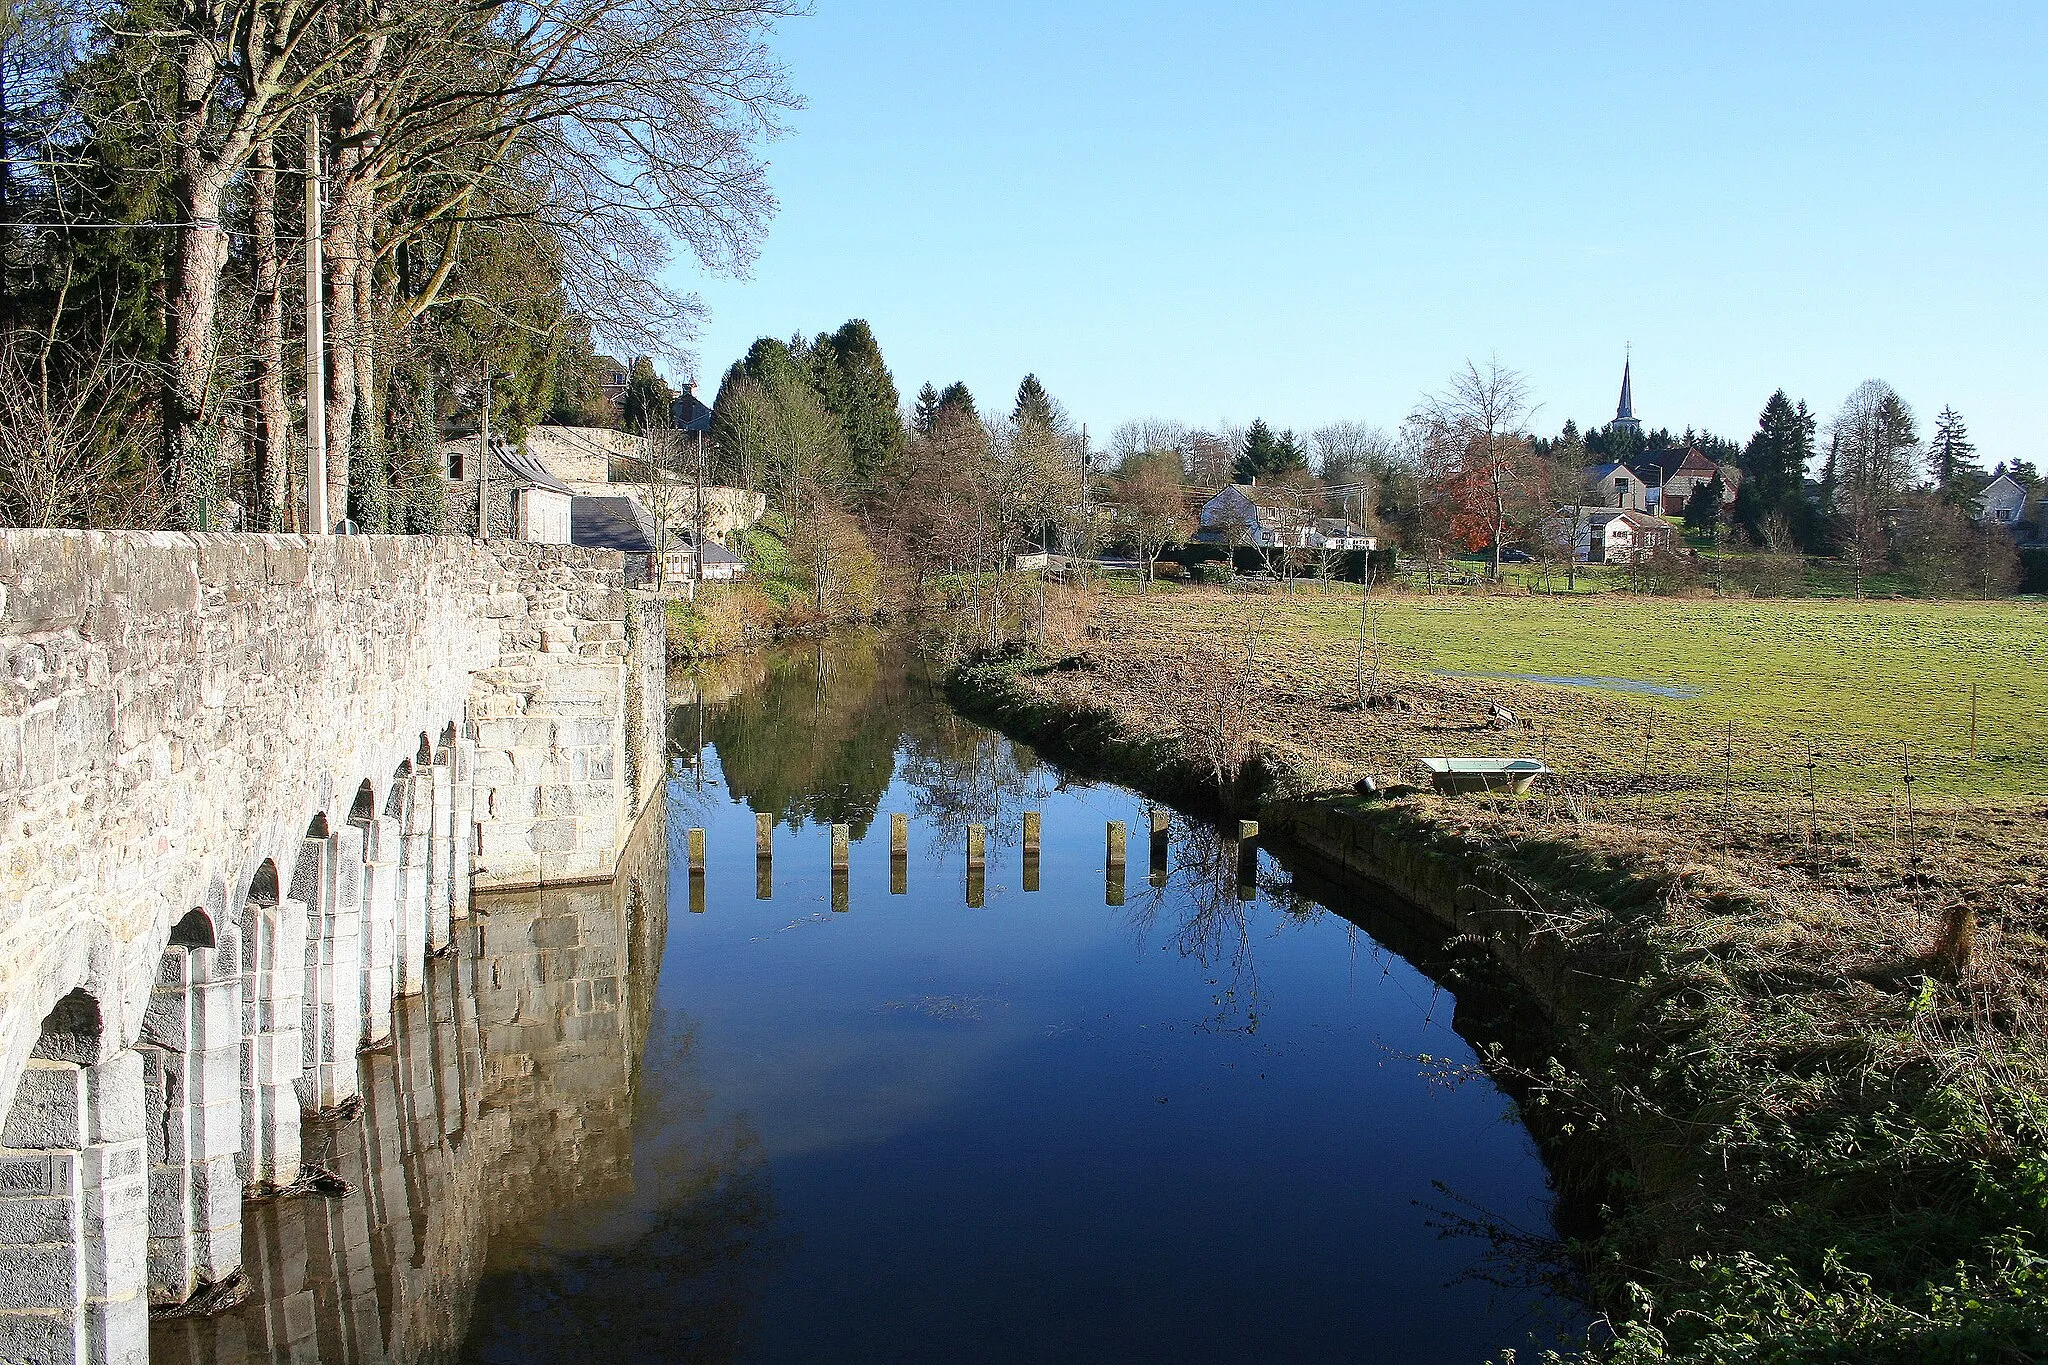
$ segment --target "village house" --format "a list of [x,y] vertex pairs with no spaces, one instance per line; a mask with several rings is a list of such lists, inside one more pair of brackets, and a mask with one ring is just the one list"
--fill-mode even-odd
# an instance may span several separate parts
[[2010,525],[2025,521],[2029,490],[2026,485],[2009,473],[2002,472],[1994,477],[1979,496],[1977,502],[1976,521],[1986,524]]
[[1546,531],[1560,550],[1567,539],[1572,540],[1574,558],[1580,562],[1619,564],[1636,562],[1668,547],[1673,541],[1673,527],[1656,515],[1628,508],[1562,507],[1546,521]]
[[1316,519],[1306,507],[1307,495],[1295,490],[1233,484],[1218,491],[1199,509],[1200,527],[1190,543],[1226,547],[1306,549]]
[[[730,582],[746,574],[746,565],[742,556],[706,537],[701,558],[704,582]],[[681,538],[680,548],[668,550],[668,581],[688,581],[694,576],[698,560],[691,537],[687,534]]]
[[1607,463],[1593,467],[1586,475],[1596,505],[1642,511],[1650,508],[1658,493],[1656,482],[1646,480],[1629,466],[1619,463]]
[[1656,505],[1679,516],[1696,489],[1709,486],[1718,475],[1723,481],[1723,505],[1732,504],[1736,498],[1738,477],[1735,470],[1722,468],[1697,449],[1688,449],[1676,465],[1665,475]]
[[498,439],[491,440],[488,467],[478,458],[479,438],[473,437],[443,442],[444,505],[450,530],[457,533],[480,534],[478,502],[485,498],[489,505],[488,537],[557,545],[571,544],[571,489],[551,472],[545,464],[512,444]]
[[1378,548],[1377,539],[1369,534],[1366,528],[1344,518],[1318,518],[1313,529],[1313,548],[1320,550],[1359,550],[1370,551]]
[[[627,586],[655,586],[693,583],[698,557],[688,534],[660,535],[657,519],[635,498],[628,495],[578,496],[572,501],[573,544],[582,547],[615,550],[625,554]],[[702,552],[704,582],[729,582],[745,574],[744,558],[707,537]]]

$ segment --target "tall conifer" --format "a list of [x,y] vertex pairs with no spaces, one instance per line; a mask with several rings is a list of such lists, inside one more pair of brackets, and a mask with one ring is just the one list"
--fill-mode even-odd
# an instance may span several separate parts
[[1963,417],[1947,406],[1936,418],[1934,434],[1928,446],[1927,459],[1928,474],[1942,500],[1960,507],[1972,500],[1982,489],[1986,476],[1974,459],[1975,448],[1969,437]]
[[1028,421],[1035,422],[1049,428],[1056,425],[1055,412],[1051,397],[1034,374],[1027,374],[1020,383],[1012,416],[1013,421],[1022,424]]

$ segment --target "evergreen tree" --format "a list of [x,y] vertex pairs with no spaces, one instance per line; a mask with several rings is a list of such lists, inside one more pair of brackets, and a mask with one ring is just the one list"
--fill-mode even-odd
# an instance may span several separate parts
[[1709,531],[1720,522],[1727,488],[1719,471],[1708,483],[1696,486],[1686,502],[1683,514],[1688,529],[1694,532]]
[[1805,469],[1813,453],[1815,421],[1802,402],[1795,406],[1782,389],[1773,392],[1760,415],[1758,429],[1741,452],[1737,462],[1743,476],[1735,507],[1735,517],[1752,536],[1763,539],[1765,524],[1774,514],[1783,517],[1801,534],[1811,520],[1804,494]]
[[1983,469],[1973,459],[1975,448],[1968,435],[1964,419],[1949,406],[1936,417],[1935,430],[1927,452],[1928,473],[1941,500],[1952,506],[1961,507],[1971,502],[1987,482]]
[[1585,467],[1588,462],[1588,452],[1584,438],[1573,420],[1567,419],[1559,435],[1545,453],[1567,467],[1576,469]]
[[1263,420],[1254,421],[1247,430],[1243,448],[1234,467],[1234,478],[1242,484],[1262,479],[1271,480],[1285,473],[1307,468],[1307,454],[1304,444],[1296,440],[1291,431],[1276,435]]
[[642,355],[632,361],[621,407],[626,429],[630,434],[643,435],[652,430],[671,426],[670,415],[674,394],[670,387],[655,369],[651,358]]
[[1019,385],[1012,420],[1020,424],[1035,422],[1048,428],[1058,425],[1054,406],[1050,396],[1034,374],[1027,374]]
[[940,394],[931,382],[926,382],[919,391],[913,417],[913,427],[921,435],[929,437],[933,432],[942,401]]
[[898,393],[868,322],[853,318],[832,334],[821,334],[810,348],[814,381],[827,411],[837,418],[844,432],[850,477],[862,487],[871,487],[900,465],[905,446]]
[[948,385],[939,395],[937,413],[953,413],[970,422],[978,423],[980,419],[974,398],[964,382],[957,380]]

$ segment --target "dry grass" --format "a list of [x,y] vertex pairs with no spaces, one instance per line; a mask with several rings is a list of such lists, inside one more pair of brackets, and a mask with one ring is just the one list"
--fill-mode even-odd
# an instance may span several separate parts
[[1920,777],[1937,770],[1935,756],[1921,753],[1910,799],[1900,764],[1846,736],[1815,736],[1796,749],[1758,725],[1701,733],[1678,724],[1684,706],[1583,688],[1457,677],[1367,663],[1369,707],[1357,706],[1357,656],[1334,656],[1327,640],[1245,594],[1184,593],[1102,598],[1084,670],[1044,674],[1030,684],[1055,700],[1109,708],[1134,730],[1173,736],[1193,757],[1215,749],[1218,697],[1240,737],[1322,788],[1349,787],[1361,780],[1421,782],[1420,758],[1433,755],[1542,757],[1564,776],[1528,800],[1438,802],[1442,817],[1503,840],[1564,838],[1616,864],[1678,873],[1687,885],[1726,882],[1784,907],[1775,932],[1822,951],[1832,970],[1863,980],[1898,972],[1952,940],[1956,907],[1971,907],[1978,938],[1962,966],[1999,1000],[1995,1013],[2041,1018],[2041,1002],[2021,1003],[2048,983],[2048,797],[2010,791],[2007,772],[1972,798],[1966,772],[1943,785]]

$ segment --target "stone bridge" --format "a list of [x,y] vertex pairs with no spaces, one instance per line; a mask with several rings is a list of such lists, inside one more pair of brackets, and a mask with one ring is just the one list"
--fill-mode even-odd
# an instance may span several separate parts
[[661,779],[663,633],[659,604],[622,588],[622,557],[605,552],[440,538],[189,535],[0,530],[0,1362],[145,1361],[150,1306],[177,1304],[239,1275],[244,1197],[291,1189],[301,1179],[300,1116],[352,1105],[359,1091],[357,1052],[391,1036],[394,1001],[420,993],[476,889],[609,879],[636,816]]

